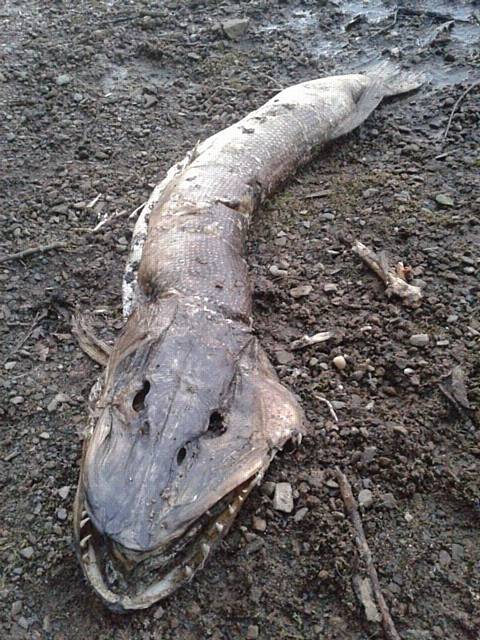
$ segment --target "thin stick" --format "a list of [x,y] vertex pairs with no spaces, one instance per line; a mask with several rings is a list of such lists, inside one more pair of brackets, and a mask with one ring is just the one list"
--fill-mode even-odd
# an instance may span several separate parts
[[351,486],[347,478],[338,467],[335,467],[335,473],[345,507],[355,529],[357,546],[361,557],[365,563],[373,591],[375,597],[381,614],[383,627],[386,637],[390,640],[402,640],[397,631],[382,593],[377,572],[373,563],[372,555],[365,535],[362,522],[360,517],[355,499],[352,492]]
[[6,262],[19,259],[38,253],[44,253],[44,252],[56,249],[63,249],[69,246],[67,243],[59,242],[55,242],[48,244],[35,246],[15,253],[0,257],[0,263]]
[[461,95],[457,100],[453,106],[450,115],[446,128],[443,135],[443,140],[445,141],[449,132],[452,122],[454,116],[459,106],[463,100],[468,94],[471,90],[480,85],[480,80],[471,84]]
[[338,422],[338,418],[336,413],[331,402],[327,399],[322,396],[315,394],[314,393],[314,398],[320,401],[325,403],[327,405],[331,415],[335,422]]
[[2,363],[3,365],[18,352],[25,344],[30,337],[34,330],[37,326],[40,321],[45,317],[46,313],[45,311],[38,311],[35,317],[27,332],[21,340],[13,349]]

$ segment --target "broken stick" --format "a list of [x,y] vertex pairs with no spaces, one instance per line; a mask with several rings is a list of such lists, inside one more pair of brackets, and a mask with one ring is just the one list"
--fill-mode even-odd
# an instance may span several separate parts
[[383,629],[388,640],[402,640],[397,631],[382,593],[377,572],[373,563],[372,555],[365,535],[362,522],[360,517],[355,499],[353,495],[350,483],[344,473],[336,466],[335,471],[336,479],[339,485],[341,495],[347,512],[355,529],[357,546],[361,557],[365,563],[368,575],[371,585],[381,616]]
[[31,247],[21,251],[0,257],[0,263],[14,260],[23,258],[36,253],[43,253],[51,250],[58,249],[63,249],[69,246],[67,243],[61,242],[53,242],[53,243]]
[[389,267],[384,255],[376,253],[358,240],[357,239],[351,249],[382,279],[386,286],[386,290],[387,296],[395,295],[403,299],[405,303],[409,306],[415,307],[419,305],[423,296],[420,288],[406,282],[405,277],[405,273],[406,269],[400,261],[395,267]]

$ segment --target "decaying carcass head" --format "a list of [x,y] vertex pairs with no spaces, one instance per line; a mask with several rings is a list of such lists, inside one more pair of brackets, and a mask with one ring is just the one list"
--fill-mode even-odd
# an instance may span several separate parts
[[289,440],[299,437],[303,431],[301,410],[291,393],[280,384],[265,354],[245,323],[179,300],[174,296],[140,307],[129,319],[110,356],[102,394],[96,405],[94,425],[86,440],[74,516],[75,537],[80,560],[87,579],[108,606],[117,611],[145,608],[171,593],[202,567],[212,549],[227,531],[249,492],[262,476],[274,454]]

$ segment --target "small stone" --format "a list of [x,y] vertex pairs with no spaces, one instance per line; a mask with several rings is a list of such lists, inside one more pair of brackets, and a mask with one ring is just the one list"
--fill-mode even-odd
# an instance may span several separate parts
[[359,492],[358,497],[358,502],[360,506],[366,508],[370,507],[373,503],[373,492],[368,489],[363,489]]
[[23,606],[23,602],[20,600],[13,602],[11,608],[11,616],[14,617],[18,616],[18,615],[21,611]]
[[407,511],[404,515],[404,518],[407,523],[411,523],[414,519],[414,516]]
[[15,396],[11,398],[10,402],[15,405],[19,405],[23,403],[24,401],[24,397],[22,396]]
[[328,479],[327,481],[326,479],[325,486],[327,486],[329,488],[334,489],[338,489],[339,487],[338,483],[334,480],[332,479]]
[[59,520],[64,521],[66,520],[68,516],[67,512],[65,508],[60,508],[56,510],[56,515]]
[[328,293],[337,291],[338,289],[337,285],[333,283],[326,283],[323,287],[324,292]]
[[455,543],[454,542],[451,546],[451,552],[452,558],[454,562],[457,562],[462,560],[464,555],[464,549],[462,545]]
[[252,523],[253,529],[260,532],[264,532],[266,530],[267,524],[266,520],[257,516],[253,516]]
[[435,197],[436,202],[440,205],[444,207],[452,207],[454,206],[454,202],[451,196],[450,196],[446,194],[437,194]]
[[222,22],[221,27],[226,36],[231,40],[236,40],[240,38],[247,30],[249,23],[249,19],[234,18]]
[[451,561],[451,557],[449,553],[445,550],[441,550],[439,554],[439,562],[442,566],[447,567],[450,565]]
[[299,522],[304,519],[309,510],[308,507],[301,507],[294,515],[294,520],[295,522]]
[[261,485],[260,489],[263,494],[269,497],[273,497],[275,490],[275,483],[272,481],[266,481]]
[[377,188],[372,187],[372,188],[365,189],[362,194],[362,196],[366,199],[372,198],[373,197],[379,194],[379,189]]
[[70,490],[70,486],[62,486],[58,491],[59,496],[63,499],[66,499],[68,495]]
[[41,439],[48,440],[50,438],[50,434],[49,433],[44,431],[39,434],[39,436]]
[[165,614],[165,610],[162,606],[158,606],[155,610],[154,617],[156,619],[160,619]]
[[21,627],[26,630],[29,628],[30,624],[29,620],[27,620],[24,616],[20,616],[17,620],[17,624]]
[[280,350],[276,352],[276,358],[278,363],[284,365],[288,364],[294,360],[294,356],[292,353],[285,350]]
[[281,269],[275,265],[272,265],[269,269],[270,274],[275,277],[283,277],[288,275],[288,271],[283,269]]
[[345,357],[343,355],[339,355],[335,357],[334,357],[332,361],[335,367],[339,370],[343,370],[346,368],[347,364]]
[[368,464],[372,462],[376,456],[377,452],[377,447],[373,446],[370,446],[365,448],[361,456],[361,460],[363,464]]
[[273,499],[273,509],[287,513],[291,513],[294,507],[293,498],[293,493],[291,484],[286,482],[281,482],[276,484],[275,491]]
[[259,635],[259,627],[256,625],[250,625],[247,630],[247,640],[254,640],[258,639]]
[[8,371],[12,370],[15,367],[17,363],[16,361],[9,361],[5,363],[4,368]]
[[24,559],[29,560],[33,557],[34,553],[34,551],[33,547],[29,546],[24,548],[20,550],[20,554]]
[[392,509],[396,507],[396,501],[394,495],[391,493],[381,494],[381,497],[383,506],[387,508]]
[[62,86],[69,84],[72,80],[72,79],[71,75],[67,74],[62,74],[57,77],[56,80],[57,85]]
[[410,337],[409,342],[412,346],[419,347],[425,347],[429,342],[429,338],[428,334],[415,334]]
[[312,292],[313,288],[311,285],[302,285],[291,289],[289,293],[295,299],[296,299],[307,296]]

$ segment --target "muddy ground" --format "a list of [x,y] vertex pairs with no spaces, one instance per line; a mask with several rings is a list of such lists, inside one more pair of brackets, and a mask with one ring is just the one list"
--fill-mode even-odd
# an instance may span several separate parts
[[[383,637],[380,626],[367,622],[351,584],[361,568],[350,523],[331,473],[340,464],[357,493],[371,490],[361,515],[387,602],[402,639],[480,638],[480,510],[478,405],[480,400],[479,309],[480,212],[479,97],[479,10],[477,2],[390,3],[199,0],[54,2],[5,0],[0,9],[1,189],[1,256],[43,243],[65,243],[52,251],[0,263],[1,377],[0,637],[66,640],[294,638],[364,640]],[[299,450],[276,458],[266,480],[291,482],[296,500],[293,514],[276,513],[264,488],[255,490],[221,549],[188,587],[148,612],[122,617],[108,613],[86,586],[72,551],[71,508],[78,470],[86,397],[100,369],[79,350],[70,330],[74,310],[95,310],[99,332],[109,339],[121,326],[121,277],[133,222],[127,215],[145,201],[153,185],[196,141],[231,123],[287,85],[329,73],[356,70],[381,57],[426,72],[429,82],[416,94],[382,105],[360,130],[331,146],[264,207],[252,228],[249,256],[255,289],[255,327],[283,380],[301,397],[311,429]],[[417,310],[385,296],[384,287],[350,250],[354,237],[410,266],[426,297]],[[450,403],[439,387],[451,370],[459,366],[464,373],[470,409]],[[335,332],[332,341],[298,350],[292,349],[293,340],[325,330]],[[228,19],[250,18],[235,40],[220,25]],[[120,215],[93,234],[86,232],[115,211]],[[331,400],[339,419],[336,423],[316,394]],[[296,298],[289,292],[301,285],[311,285],[310,294]],[[267,521],[265,533],[252,529],[254,514]],[[343,354],[347,368],[337,371],[331,360]]]

